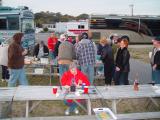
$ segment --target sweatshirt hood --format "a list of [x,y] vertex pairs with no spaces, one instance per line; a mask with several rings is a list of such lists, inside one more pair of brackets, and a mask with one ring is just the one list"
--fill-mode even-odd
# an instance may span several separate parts
[[20,44],[21,44],[22,39],[23,35],[23,33],[16,33],[13,37],[14,42]]

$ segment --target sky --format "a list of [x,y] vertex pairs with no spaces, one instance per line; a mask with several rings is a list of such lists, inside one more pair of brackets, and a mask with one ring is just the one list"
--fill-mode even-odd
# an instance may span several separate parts
[[124,14],[131,15],[131,8],[129,5],[133,4],[134,5],[133,10],[133,14],[136,15],[160,15],[160,0],[2,0],[3,4],[3,6],[9,6],[13,7],[22,6],[28,6],[34,13],[42,11],[59,12],[60,12],[63,14],[67,14],[71,15],[76,16],[83,13],[92,14],[90,13],[101,14]]

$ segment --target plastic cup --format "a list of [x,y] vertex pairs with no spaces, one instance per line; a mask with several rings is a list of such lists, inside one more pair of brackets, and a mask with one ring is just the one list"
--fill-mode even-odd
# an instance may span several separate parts
[[53,90],[53,94],[56,94],[57,92],[58,87],[53,87],[52,92]]
[[152,56],[152,52],[149,52],[149,58],[153,57]]
[[88,94],[88,86],[84,86],[84,94]]
[[155,84],[155,82],[153,81],[151,83],[153,87]]

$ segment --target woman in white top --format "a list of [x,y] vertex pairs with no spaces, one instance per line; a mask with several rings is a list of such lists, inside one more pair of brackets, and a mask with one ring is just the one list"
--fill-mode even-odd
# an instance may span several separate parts
[[2,83],[4,81],[8,81],[9,77],[9,73],[8,69],[7,65],[8,67],[7,63],[8,65],[8,49],[9,45],[5,43],[2,43],[0,46],[0,64],[2,67]]

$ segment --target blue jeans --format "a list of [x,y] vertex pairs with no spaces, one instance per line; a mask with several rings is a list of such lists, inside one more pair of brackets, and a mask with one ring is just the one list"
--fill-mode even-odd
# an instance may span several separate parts
[[114,77],[115,81],[115,85],[129,85],[128,77],[129,73],[130,72],[127,72],[115,71],[115,76]]
[[53,51],[49,51],[49,57],[51,60],[55,59],[55,55]]
[[81,66],[81,71],[87,75],[91,85],[93,85],[94,77],[94,65],[86,65],[84,66],[85,65]]
[[72,112],[76,109],[74,108],[77,108],[78,105],[74,102],[69,102],[66,100],[64,100],[64,104],[68,106],[69,107],[69,111]]
[[17,83],[17,80],[19,80],[19,84],[22,85],[28,85],[28,80],[26,78],[25,72],[24,68],[20,69],[10,69],[9,68],[10,76],[8,83],[8,87],[15,87]]
[[152,70],[152,79],[155,83],[156,84],[160,84],[160,70]]
[[69,65],[65,64],[59,64],[59,67],[60,79],[64,73],[64,72],[68,71],[69,67]]

